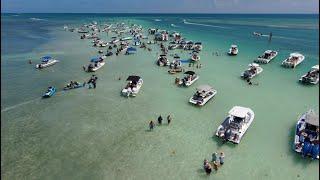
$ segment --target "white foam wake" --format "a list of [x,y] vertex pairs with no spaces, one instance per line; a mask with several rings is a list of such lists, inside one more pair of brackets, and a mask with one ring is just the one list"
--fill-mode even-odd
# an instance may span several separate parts
[[37,21],[47,21],[45,19],[37,18],[32,17],[31,19],[30,17],[30,20]]
[[208,24],[204,24],[198,23],[189,22],[184,19],[183,22],[184,24],[195,25],[201,26],[212,27],[218,28],[231,29],[226,27],[221,26],[217,26]]
[[12,106],[7,107],[1,110],[1,112],[5,112],[19,107],[33,102],[41,99],[41,97],[31,100],[20,103]]
[[154,21],[158,21],[156,22],[163,21],[160,19],[154,19]]
[[172,27],[180,27],[174,24],[171,24]]

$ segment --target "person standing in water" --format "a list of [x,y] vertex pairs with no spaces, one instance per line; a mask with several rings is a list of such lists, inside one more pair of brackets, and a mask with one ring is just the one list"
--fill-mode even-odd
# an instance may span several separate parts
[[272,32],[270,32],[269,37],[269,42],[271,42],[272,36]]
[[168,126],[170,124],[172,119],[171,115],[169,115],[167,116]]
[[220,155],[219,159],[220,163],[220,165],[223,165],[224,164],[224,160],[225,156],[223,152],[221,152]]
[[160,126],[162,123],[162,121],[163,119],[161,115],[158,117],[158,122]]
[[151,120],[149,124],[149,128],[151,132],[154,128],[154,122]]
[[217,153],[215,151],[212,155],[212,160],[210,161],[214,162],[217,161]]

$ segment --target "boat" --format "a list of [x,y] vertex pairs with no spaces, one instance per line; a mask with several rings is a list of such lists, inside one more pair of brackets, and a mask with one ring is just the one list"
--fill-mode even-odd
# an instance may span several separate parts
[[263,71],[263,67],[262,69],[259,65],[260,64],[252,63],[248,65],[249,67],[248,69],[241,74],[241,77],[244,79],[250,79],[261,73]]
[[258,58],[254,60],[255,63],[259,63],[266,64],[268,63],[277,56],[278,52],[276,51],[271,50],[267,50],[262,54],[264,55],[258,56]]
[[230,56],[233,56],[238,54],[238,49],[237,45],[231,45],[231,46],[228,53]]
[[120,41],[125,41],[134,39],[131,37],[124,37],[126,38],[121,38]]
[[253,32],[253,35],[256,36],[262,36],[262,33],[257,32]]
[[190,58],[192,62],[198,62],[200,59],[200,57],[197,51],[193,51],[191,55],[191,58]]
[[313,159],[319,159],[319,116],[311,109],[305,113],[301,116],[296,124],[295,133],[294,143],[293,147],[294,151],[295,151],[300,154],[304,157],[309,156]]
[[205,105],[208,101],[216,95],[217,91],[212,87],[208,85],[202,85],[196,88],[197,92],[189,99],[189,102],[195,105],[201,106]]
[[185,47],[184,45],[184,50],[192,50],[194,45],[195,44],[191,41],[187,41]]
[[141,77],[139,76],[131,75],[133,76],[129,76],[127,79],[128,82],[126,86],[122,91],[122,95],[127,97],[131,96],[135,97],[138,93],[143,83],[143,81]]
[[238,106],[234,106],[229,112],[227,117],[223,122],[218,128],[215,134],[218,137],[236,144],[239,144],[241,140],[253,121],[255,115],[253,111],[249,108]]
[[105,65],[105,62],[102,60],[105,58],[101,57],[97,57],[99,58],[93,58],[92,57],[91,62],[88,66],[87,71],[90,72],[94,72],[101,68],[101,67]]
[[202,43],[200,42],[195,42],[193,48],[194,51],[201,51],[202,49]]
[[104,55],[107,56],[112,56],[113,54],[113,52],[109,51]]
[[168,46],[168,50],[173,50],[178,48],[180,46],[174,43],[176,42],[170,42]]
[[36,67],[38,69],[47,68],[45,67],[51,66],[59,62],[59,61],[55,59],[50,56],[43,56],[45,57],[41,57],[41,62],[40,64],[36,64],[35,68]]
[[170,64],[170,63],[165,54],[161,54],[158,58],[157,63],[157,65],[162,66],[169,66]]
[[302,54],[295,52],[296,53],[291,53],[289,57],[282,62],[282,64],[284,67],[293,68],[294,68],[302,62],[305,58]]
[[310,71],[309,71],[300,78],[299,81],[303,83],[310,84],[318,84],[319,80],[319,65],[316,65],[312,67]]
[[136,48],[130,47],[129,46],[126,50],[126,54],[125,52],[126,55],[133,54],[136,52]]
[[173,74],[175,74],[183,71],[182,64],[180,60],[173,60],[175,61],[171,62],[169,66],[170,70],[169,69],[168,73]]
[[78,88],[83,87],[83,84],[80,84],[79,82],[73,81],[75,82],[71,82],[64,87],[63,90],[69,90]]
[[187,87],[192,85],[193,83],[199,79],[199,76],[193,71],[187,71],[183,74],[187,75],[185,77],[178,81],[178,85],[180,85],[187,86]]
[[44,95],[43,94],[43,98],[47,98],[53,96],[56,92],[56,88],[54,87],[50,87],[52,86],[48,87],[48,88]]

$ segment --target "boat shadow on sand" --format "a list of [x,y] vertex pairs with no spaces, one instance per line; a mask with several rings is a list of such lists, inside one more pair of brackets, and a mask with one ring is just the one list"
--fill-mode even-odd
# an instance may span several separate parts
[[293,146],[296,127],[295,123],[289,130],[288,137],[288,146],[287,151],[288,149],[287,157],[292,157],[293,162],[301,165],[301,168],[308,168],[308,164],[315,163],[319,163],[319,160],[312,160],[311,157],[308,156],[304,158],[302,155],[294,151]]

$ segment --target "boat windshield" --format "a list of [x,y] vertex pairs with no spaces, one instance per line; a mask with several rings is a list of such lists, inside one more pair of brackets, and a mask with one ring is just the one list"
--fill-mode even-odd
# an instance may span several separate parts
[[316,132],[317,128],[320,128],[316,126],[308,123],[306,123],[306,128],[304,129],[311,131]]

